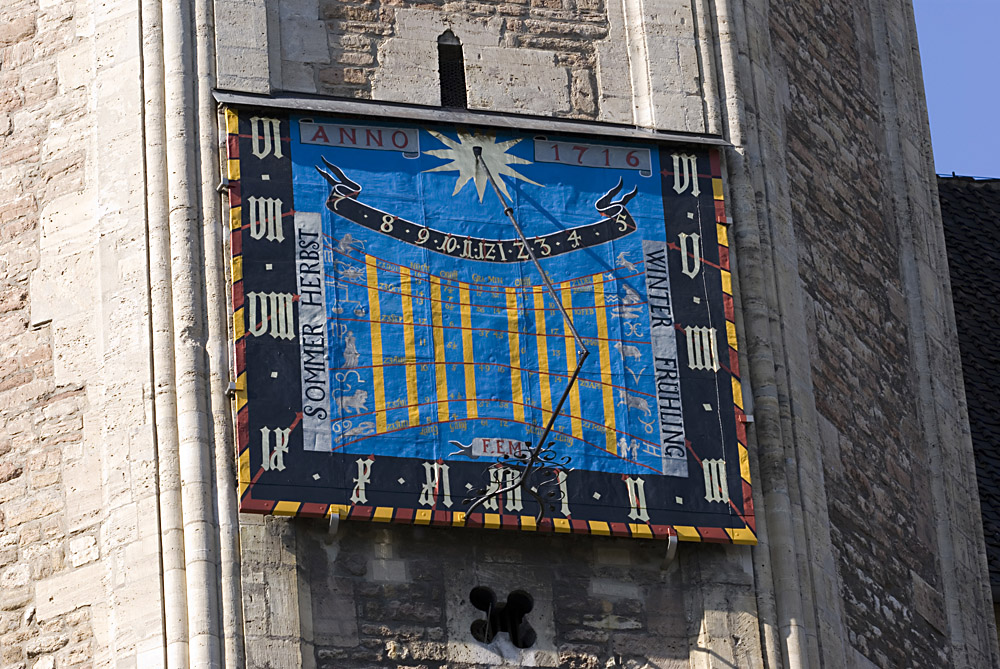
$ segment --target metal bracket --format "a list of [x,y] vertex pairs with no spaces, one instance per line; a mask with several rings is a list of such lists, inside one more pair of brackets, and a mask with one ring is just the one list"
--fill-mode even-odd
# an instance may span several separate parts
[[329,521],[328,533],[332,538],[338,534],[340,526],[340,513],[331,513]]
[[661,569],[665,569],[675,560],[678,546],[678,540],[676,534],[669,534],[667,541],[667,546],[662,564],[661,565]]
[[226,392],[226,396],[231,399],[236,396],[237,387],[236,382],[230,381],[227,387]]
[[754,417],[752,414],[745,414],[742,420],[742,422],[747,423],[745,424],[753,423],[755,422]]

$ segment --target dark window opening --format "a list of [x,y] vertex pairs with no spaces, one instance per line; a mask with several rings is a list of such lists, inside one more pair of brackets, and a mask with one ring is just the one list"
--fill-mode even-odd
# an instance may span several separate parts
[[533,608],[533,597],[524,590],[516,590],[510,593],[504,603],[498,603],[496,595],[492,589],[482,586],[476,586],[470,593],[470,601],[476,609],[485,613],[485,619],[478,619],[473,622],[470,629],[472,635],[476,640],[486,644],[490,644],[498,633],[507,633],[511,642],[515,647],[523,649],[532,647],[537,639],[537,634],[525,617]]
[[438,39],[439,72],[440,82],[441,106],[453,108],[467,108],[467,96],[462,46],[460,41],[450,30],[446,30]]

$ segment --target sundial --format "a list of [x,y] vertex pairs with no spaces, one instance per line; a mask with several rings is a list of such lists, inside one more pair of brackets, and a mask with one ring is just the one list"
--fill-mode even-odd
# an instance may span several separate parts
[[234,306],[241,510],[268,513],[327,515],[370,521],[687,539],[754,542],[725,213],[718,155],[712,149],[563,137],[521,131],[229,110],[228,119],[233,214]]

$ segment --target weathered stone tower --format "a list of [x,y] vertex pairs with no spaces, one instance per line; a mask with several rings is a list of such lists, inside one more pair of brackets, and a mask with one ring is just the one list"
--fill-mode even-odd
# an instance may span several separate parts
[[[0,491],[0,664],[5,667],[470,667],[474,666],[713,667],[995,666],[1000,665],[912,12],[907,0],[769,2],[765,0],[538,0],[431,2],[376,0],[11,0],[0,11]],[[673,556],[664,541],[342,521],[334,533],[328,519],[238,513],[234,404],[240,393],[232,318],[227,153],[227,117],[219,105],[370,119],[404,118],[632,136],[720,145],[743,393],[757,545],[682,542]],[[469,631],[479,613],[468,597],[475,586],[531,594],[534,643],[522,650],[504,633],[487,645]],[[442,92],[441,67],[457,52],[461,66]]]

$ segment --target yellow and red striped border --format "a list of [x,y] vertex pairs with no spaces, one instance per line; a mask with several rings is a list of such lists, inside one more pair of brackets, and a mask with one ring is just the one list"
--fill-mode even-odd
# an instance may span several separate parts
[[545,518],[537,523],[534,516],[493,513],[467,513],[440,510],[311,503],[254,499],[249,454],[250,442],[248,428],[242,269],[242,201],[240,185],[239,118],[235,109],[226,108],[227,152],[233,318],[233,370],[236,383],[234,403],[240,512],[267,513],[280,516],[328,517],[335,513],[346,519],[383,523],[528,531],[541,533],[574,534],[651,539],[666,539],[672,535],[683,541],[756,544],[754,516],[739,367],[728,236],[719,152],[715,148],[710,151],[711,172],[721,271],[739,453],[744,513],[740,516],[746,527],[731,529],[723,528],[592,521],[561,518]]

